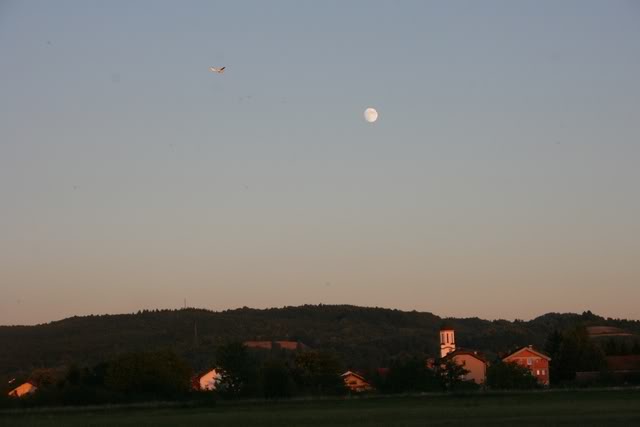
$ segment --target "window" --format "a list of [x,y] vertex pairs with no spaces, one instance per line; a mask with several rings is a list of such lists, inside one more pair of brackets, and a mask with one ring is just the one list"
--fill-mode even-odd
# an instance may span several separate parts
[[542,369],[541,371],[542,375],[545,375],[545,369]]
[[538,370],[536,370],[536,374],[537,376],[541,375],[540,371],[541,372],[538,368]]
[[527,358],[527,365],[531,366],[533,363],[533,359],[531,358]]

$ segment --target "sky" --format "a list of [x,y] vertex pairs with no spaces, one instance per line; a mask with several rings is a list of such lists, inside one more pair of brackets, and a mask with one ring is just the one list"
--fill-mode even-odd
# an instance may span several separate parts
[[[192,307],[222,310],[245,306],[259,308],[307,304],[349,304],[434,312],[441,316],[529,319],[548,312],[592,312],[606,316],[640,319],[640,49],[640,1],[304,1],[4,1],[0,5],[0,324],[36,324],[78,315],[133,312],[146,309]],[[381,116],[372,125],[362,118],[366,107],[375,107]],[[225,74],[210,73],[209,66],[226,66]]]

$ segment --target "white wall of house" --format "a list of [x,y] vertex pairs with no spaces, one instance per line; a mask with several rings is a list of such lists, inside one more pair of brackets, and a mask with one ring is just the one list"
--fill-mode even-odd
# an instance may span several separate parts
[[220,373],[213,369],[202,376],[199,381],[201,390],[215,390],[218,384],[222,377]]

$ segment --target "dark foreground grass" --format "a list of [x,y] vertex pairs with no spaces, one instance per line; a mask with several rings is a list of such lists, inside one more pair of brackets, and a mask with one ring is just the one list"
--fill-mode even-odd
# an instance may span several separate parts
[[253,426],[435,426],[455,425],[476,426],[621,426],[640,425],[640,390],[609,390],[605,391],[576,391],[498,394],[477,394],[461,396],[441,395],[390,397],[336,400],[317,400],[311,401],[222,403],[210,408],[101,408],[61,410],[27,410],[22,412],[0,413],[0,424],[14,427],[29,426],[189,426],[206,425],[226,427]]

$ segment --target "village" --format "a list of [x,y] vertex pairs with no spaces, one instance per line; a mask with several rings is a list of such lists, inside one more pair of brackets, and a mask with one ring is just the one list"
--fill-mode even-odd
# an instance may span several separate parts
[[[97,365],[78,368],[73,365],[56,368],[38,369],[27,375],[10,377],[4,395],[13,398],[39,397],[67,393],[91,396],[86,390],[105,390],[115,394],[103,399],[118,401],[136,396],[141,399],[209,392],[222,398],[255,397],[275,398],[301,396],[386,394],[428,391],[542,389],[551,387],[637,384],[640,373],[639,343],[634,334],[616,327],[595,325],[568,329],[562,333],[551,330],[544,351],[533,345],[515,347],[503,352],[488,352],[457,345],[455,328],[449,323],[442,323],[433,341],[440,348],[437,356],[416,352],[396,355],[385,364],[370,365],[362,370],[362,365],[345,363],[335,354],[322,348],[314,348],[298,340],[251,340],[230,342],[215,349],[216,355],[196,369],[180,356],[169,351],[130,352],[104,360]],[[191,354],[197,355],[208,348],[194,346]],[[163,366],[175,366],[169,373]],[[470,341],[470,337],[462,336],[462,341]]]
[[[426,358],[425,365],[432,370],[449,361],[454,363],[467,371],[460,377],[461,381],[474,383],[480,387],[484,386],[487,378],[487,369],[490,363],[479,351],[456,347],[454,328],[445,327],[440,330],[440,358]],[[549,363],[552,358],[530,345],[521,348],[505,356],[500,360],[504,363],[516,364],[529,370],[539,386],[546,387],[550,386]],[[375,391],[375,385],[360,372],[348,370],[340,375],[345,386],[351,393],[363,393]],[[214,391],[223,378],[224,372],[221,368],[215,368],[192,377],[192,387],[196,390]],[[295,351],[307,348],[304,344],[296,341],[246,341],[242,344],[251,349],[270,350],[275,347],[288,351]],[[377,373],[383,378],[389,373],[389,368],[382,367],[377,369]]]
[[[461,368],[459,378],[461,382],[471,383],[481,387],[485,385],[487,377],[487,372],[490,362],[478,351],[456,347],[455,332],[453,328],[445,327],[440,330],[439,336],[440,344],[440,353],[439,358],[428,358],[423,362],[429,370],[436,370],[441,366],[452,363]],[[549,367],[550,357],[530,345],[519,349],[502,358],[503,363],[514,364],[525,367],[540,387],[548,387],[550,383],[549,376]],[[190,383],[193,391],[216,391],[224,378],[225,372],[224,368],[216,367],[192,376]],[[301,342],[293,341],[244,341],[243,346],[249,350],[270,351],[275,349],[286,352],[307,351],[311,349]],[[366,393],[375,391],[375,385],[360,372],[353,370],[348,370],[340,375],[346,390],[351,393]],[[32,381],[27,381],[16,386],[9,391],[8,396],[13,397],[24,397],[36,393],[39,386]],[[389,372],[389,368],[381,367],[376,370],[378,375],[383,379]]]

